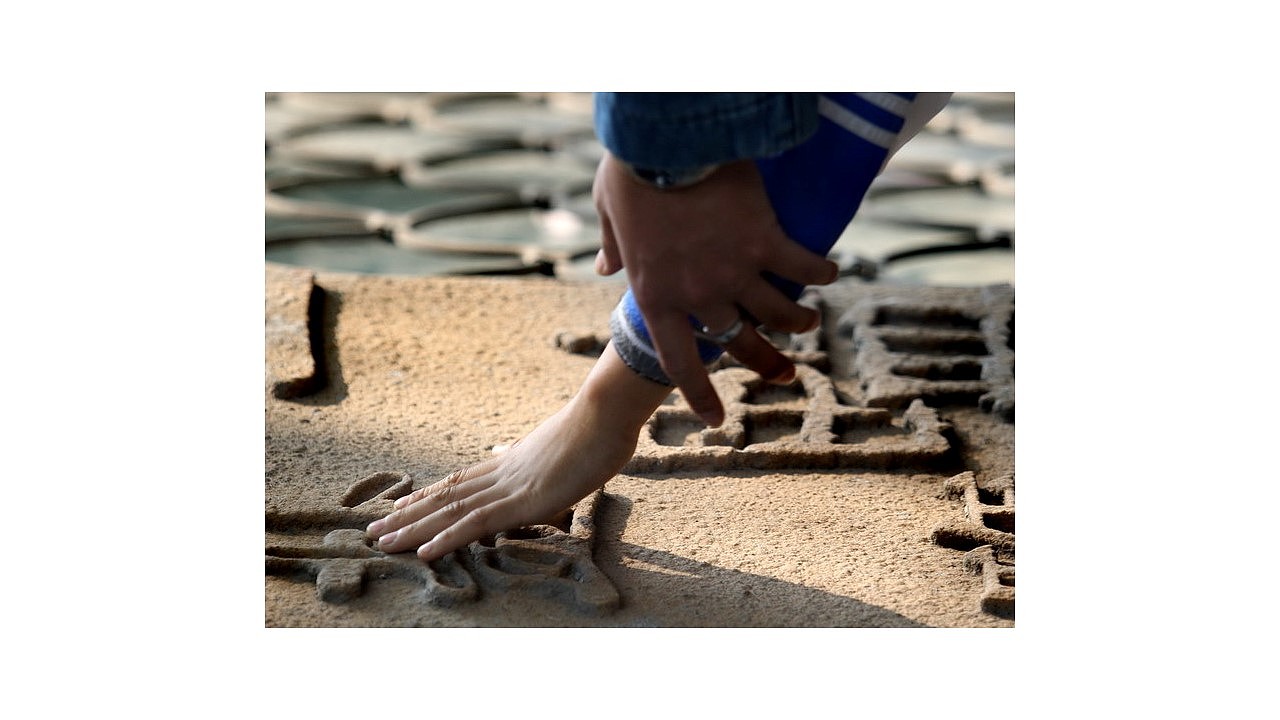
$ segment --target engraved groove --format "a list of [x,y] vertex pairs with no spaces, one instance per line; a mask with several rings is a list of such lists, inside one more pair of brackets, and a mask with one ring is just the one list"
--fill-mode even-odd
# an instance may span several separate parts
[[[620,596],[610,580],[593,564],[595,515],[603,493],[597,491],[562,515],[561,525],[535,525],[485,538],[432,563],[423,563],[412,553],[387,554],[377,549],[361,528],[380,514],[359,512],[349,507],[268,515],[267,530],[288,537],[266,545],[265,574],[294,582],[314,583],[319,601],[336,604],[351,602],[363,595],[370,583],[396,579],[419,587],[421,600],[434,607],[446,608],[482,600],[486,591],[527,593],[563,602],[583,613],[599,616],[613,612],[620,604]],[[408,475],[377,473],[354,483],[342,499],[362,506],[369,499],[407,487]]]
[[412,479],[405,473],[379,472],[368,476],[351,485],[343,495],[339,502],[342,507],[352,508],[374,499],[383,493],[383,499],[389,499],[393,500],[406,494],[412,486]]
[[964,567],[983,576],[983,591],[980,603],[982,611],[1012,619],[1014,611],[1014,565],[1015,537],[1014,478],[1009,474],[981,484],[972,470],[950,477],[944,484],[942,496],[962,502],[963,519],[936,527],[931,534],[932,541],[942,547],[967,551],[963,559]]
[[894,298],[867,299],[855,304],[838,322],[838,328],[854,341],[854,367],[864,391],[866,404],[873,407],[901,408],[919,397],[934,405],[975,405],[1012,423],[1014,408],[1012,335],[1013,331],[1013,287],[1001,285],[984,288],[974,299],[965,302],[943,303],[910,302]]

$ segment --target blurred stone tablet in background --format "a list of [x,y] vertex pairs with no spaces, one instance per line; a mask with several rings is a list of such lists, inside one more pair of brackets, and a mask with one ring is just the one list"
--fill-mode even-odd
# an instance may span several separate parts
[[434,163],[408,163],[402,173],[406,184],[417,187],[509,191],[529,201],[542,198],[561,197],[590,190],[594,177],[594,168],[562,154],[533,150],[503,150],[474,154]]
[[511,255],[522,258],[529,264],[540,262],[552,263],[594,253],[600,246],[599,227],[564,209],[520,208],[461,215],[403,225],[395,230],[395,243],[403,247],[445,251]]
[[866,203],[861,211],[862,219],[886,222],[908,223],[955,228],[972,228],[981,240],[1000,235],[1014,235],[1014,203],[1011,198],[993,197],[974,187],[953,187],[948,188],[919,190],[888,195],[876,199],[875,203]]
[[589,102],[574,102],[557,94],[523,93],[515,96],[497,97],[482,94],[472,95],[463,94],[434,96],[412,110],[410,122],[423,129],[461,132],[472,136],[496,139],[513,139],[529,147],[562,146],[570,142],[593,136],[594,130],[592,113]]
[[979,286],[1005,283],[1014,285],[1014,252],[1010,248],[989,248],[984,249],[930,254],[894,260],[881,267],[877,280],[883,284],[925,285],[932,286]]
[[539,267],[523,262],[518,256],[471,254],[400,248],[378,235],[366,234],[335,237],[298,238],[266,243],[266,261],[327,271],[377,275],[404,275],[427,276],[524,273],[542,271]]
[[436,130],[429,131],[409,126],[380,123],[366,123],[337,126],[289,138],[272,147],[272,151],[277,157],[316,162],[339,163],[368,167],[378,171],[397,170],[406,163],[444,159],[505,145],[500,138],[479,138],[460,133]]

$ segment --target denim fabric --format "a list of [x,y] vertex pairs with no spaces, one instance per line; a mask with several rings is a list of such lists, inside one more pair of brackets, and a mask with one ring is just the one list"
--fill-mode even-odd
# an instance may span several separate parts
[[635,166],[652,169],[677,171],[741,159],[774,156],[794,147],[812,135],[818,128],[818,95],[814,93],[594,93],[595,130],[600,141],[612,154]]

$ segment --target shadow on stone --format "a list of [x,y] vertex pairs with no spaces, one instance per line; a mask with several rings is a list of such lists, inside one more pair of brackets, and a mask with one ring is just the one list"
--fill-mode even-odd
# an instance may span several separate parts
[[620,537],[632,510],[632,500],[605,492],[601,506],[596,563],[619,590],[623,599],[619,615],[630,616],[631,625],[659,627],[848,627],[916,628],[929,627],[892,611],[846,597],[765,576],[728,569],[662,551],[623,542]]
[[343,374],[337,344],[336,331],[343,301],[340,294],[324,289],[317,283],[309,312],[309,325],[311,350],[315,363],[317,381],[310,392],[288,399],[301,405],[318,406],[337,405],[346,398],[348,390]]

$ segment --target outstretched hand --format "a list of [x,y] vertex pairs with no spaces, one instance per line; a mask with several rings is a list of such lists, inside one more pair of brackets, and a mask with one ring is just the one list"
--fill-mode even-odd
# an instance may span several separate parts
[[611,347],[607,347],[577,395],[565,406],[500,455],[454,473],[440,481],[395,501],[395,511],[369,525],[365,532],[384,552],[395,553],[414,550],[423,561],[435,560],[488,535],[529,524],[546,523],[607,482],[631,459],[642,425],[671,391],[630,371]]
[[[633,177],[620,161],[607,152],[597,171],[593,194],[602,225],[603,243],[595,265],[598,272],[607,275],[626,267],[633,295],[643,315],[663,368],[672,382],[679,386],[688,404],[711,427],[723,423],[724,410],[699,357],[690,315],[712,333],[721,333],[733,326],[744,312],[771,329],[787,332],[806,332],[816,326],[819,314],[789,299],[762,276],[765,271],[803,285],[828,284],[838,276],[838,266],[793,242],[779,225],[754,162],[746,159],[721,166],[703,181],[684,189],[658,190]],[[751,326],[724,345],[726,351],[770,382],[787,383],[794,377],[794,365]]]

